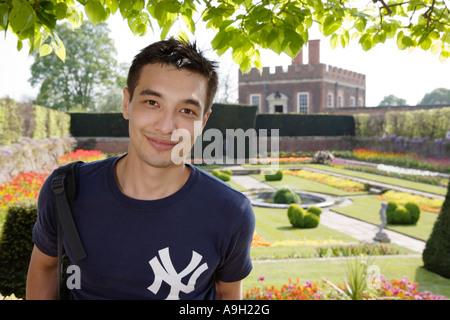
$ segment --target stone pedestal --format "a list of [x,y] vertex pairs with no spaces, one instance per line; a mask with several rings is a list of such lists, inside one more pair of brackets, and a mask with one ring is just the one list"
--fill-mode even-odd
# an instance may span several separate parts
[[390,239],[386,233],[382,232],[378,232],[373,239],[378,242],[386,243],[390,243]]

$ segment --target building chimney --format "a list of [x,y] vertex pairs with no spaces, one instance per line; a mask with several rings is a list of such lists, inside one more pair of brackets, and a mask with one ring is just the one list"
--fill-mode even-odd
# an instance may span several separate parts
[[297,65],[303,65],[303,48],[302,48],[297,55],[292,61],[292,64]]
[[316,64],[320,63],[320,40],[311,40],[308,42],[309,46],[309,59],[308,63],[311,64]]

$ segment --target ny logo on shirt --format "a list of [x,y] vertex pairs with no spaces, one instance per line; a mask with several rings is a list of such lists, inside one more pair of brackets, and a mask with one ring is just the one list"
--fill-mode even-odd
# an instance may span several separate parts
[[[208,267],[207,262],[199,266],[202,259],[201,255],[194,251],[192,251],[192,257],[190,263],[179,273],[177,273],[172,263],[169,252],[169,248],[167,247],[158,251],[159,257],[162,262],[162,266],[156,255],[149,263],[153,270],[155,276],[153,284],[148,287],[148,288],[152,293],[157,294],[163,281],[170,285],[171,289],[169,294],[166,300],[179,300],[179,292],[188,293],[193,291],[198,278]],[[182,279],[191,273],[191,275],[186,286],[182,281]]]

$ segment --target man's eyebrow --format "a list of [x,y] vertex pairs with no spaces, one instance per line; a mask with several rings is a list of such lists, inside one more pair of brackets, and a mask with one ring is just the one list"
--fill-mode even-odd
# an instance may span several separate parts
[[198,100],[192,99],[187,99],[183,101],[185,102],[183,103],[191,105],[198,108],[198,109],[202,109],[202,105],[201,104]]
[[162,97],[162,95],[161,94],[150,89],[145,89],[143,90],[138,94],[142,96],[149,95],[160,97]]
[[[161,93],[154,91],[150,89],[144,89],[138,94],[141,96],[150,96],[163,97],[163,95]],[[198,100],[194,99],[185,99],[184,101],[183,99],[183,104],[188,104],[193,106],[199,109],[202,109],[202,105]]]

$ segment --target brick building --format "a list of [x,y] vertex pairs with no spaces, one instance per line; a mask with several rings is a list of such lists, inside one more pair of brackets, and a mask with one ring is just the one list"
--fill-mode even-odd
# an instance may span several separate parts
[[239,73],[239,103],[244,104],[259,105],[259,113],[321,113],[327,108],[358,107],[365,107],[366,81],[365,75],[320,63],[320,40],[311,40],[308,44],[308,64],[303,64],[303,50],[294,58],[286,71],[280,66],[275,67],[275,73],[271,73],[269,67],[264,67],[261,74],[257,68],[252,68],[250,72],[246,74]]

